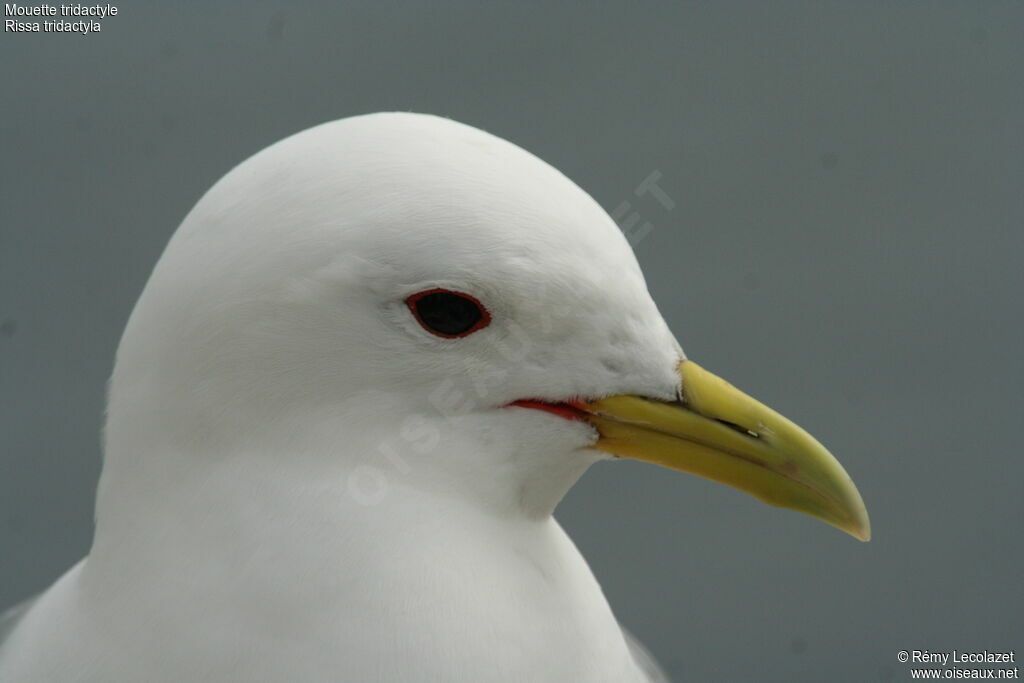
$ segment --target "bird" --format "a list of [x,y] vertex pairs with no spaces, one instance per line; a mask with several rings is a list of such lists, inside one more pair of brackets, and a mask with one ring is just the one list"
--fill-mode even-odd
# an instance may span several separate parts
[[558,170],[509,141],[449,118],[409,112],[382,112],[338,119],[291,135],[242,162],[207,190],[170,238],[127,321],[109,382],[93,540],[89,554],[38,596],[11,610],[0,627],[0,682],[246,681],[645,682],[668,680],[654,658],[620,625],[586,561],[553,516],[559,501],[589,467],[605,460],[634,459],[718,481],[773,505],[801,511],[866,542],[871,528],[861,495],[839,461],[803,429],[688,358],[657,308],[626,235],[596,201]]

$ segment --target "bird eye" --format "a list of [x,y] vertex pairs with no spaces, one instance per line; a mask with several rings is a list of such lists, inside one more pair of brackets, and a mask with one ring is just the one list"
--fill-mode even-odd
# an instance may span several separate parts
[[420,325],[433,334],[447,338],[465,337],[490,324],[491,318],[485,307],[475,298],[467,294],[438,288],[416,293],[407,298],[406,303]]

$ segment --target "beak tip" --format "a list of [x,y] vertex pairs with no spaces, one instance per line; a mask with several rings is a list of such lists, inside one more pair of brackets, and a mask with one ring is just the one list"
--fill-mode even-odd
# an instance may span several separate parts
[[870,523],[865,516],[864,524],[857,531],[859,532],[855,534],[856,538],[865,543],[870,541],[872,537],[872,532]]
[[866,508],[861,504],[853,518],[843,525],[835,525],[842,530],[862,542],[870,542],[872,535],[871,525]]

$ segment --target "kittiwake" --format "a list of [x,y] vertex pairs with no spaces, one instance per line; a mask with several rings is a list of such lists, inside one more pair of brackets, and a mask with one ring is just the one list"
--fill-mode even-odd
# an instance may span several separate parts
[[651,298],[628,240],[599,204],[557,170],[509,142],[449,119],[410,113],[379,113],[328,122],[278,142],[236,167],[203,196],[169,242],[126,325],[110,383],[94,541],[90,553],[40,596],[9,615],[0,652],[0,680],[5,683],[242,681],[309,682],[644,682],[664,679],[652,658],[621,628],[586,562],[551,513],[588,466],[606,458],[633,458],[700,475],[741,489],[772,505],[796,508],[867,541],[870,526],[860,495],[841,465],[810,434],[686,358]]

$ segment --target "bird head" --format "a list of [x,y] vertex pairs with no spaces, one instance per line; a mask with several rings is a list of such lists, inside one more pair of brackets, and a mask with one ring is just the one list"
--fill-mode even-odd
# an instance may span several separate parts
[[862,500],[846,472],[822,445],[794,424],[687,359],[652,300],[630,246],[614,222],[587,194],[554,168],[509,142],[447,119],[394,112],[355,117],[321,125],[285,139],[234,168],[205,195],[173,236],[133,312],[120,347],[110,391],[106,467],[127,467],[147,439],[151,450],[198,464],[227,457],[259,459],[281,469],[306,468],[342,482],[347,494],[364,505],[383,505],[401,489],[440,492],[514,513],[547,515],[584,469],[601,458],[633,458],[713,479],[777,505],[803,511],[866,541],[870,528]]

